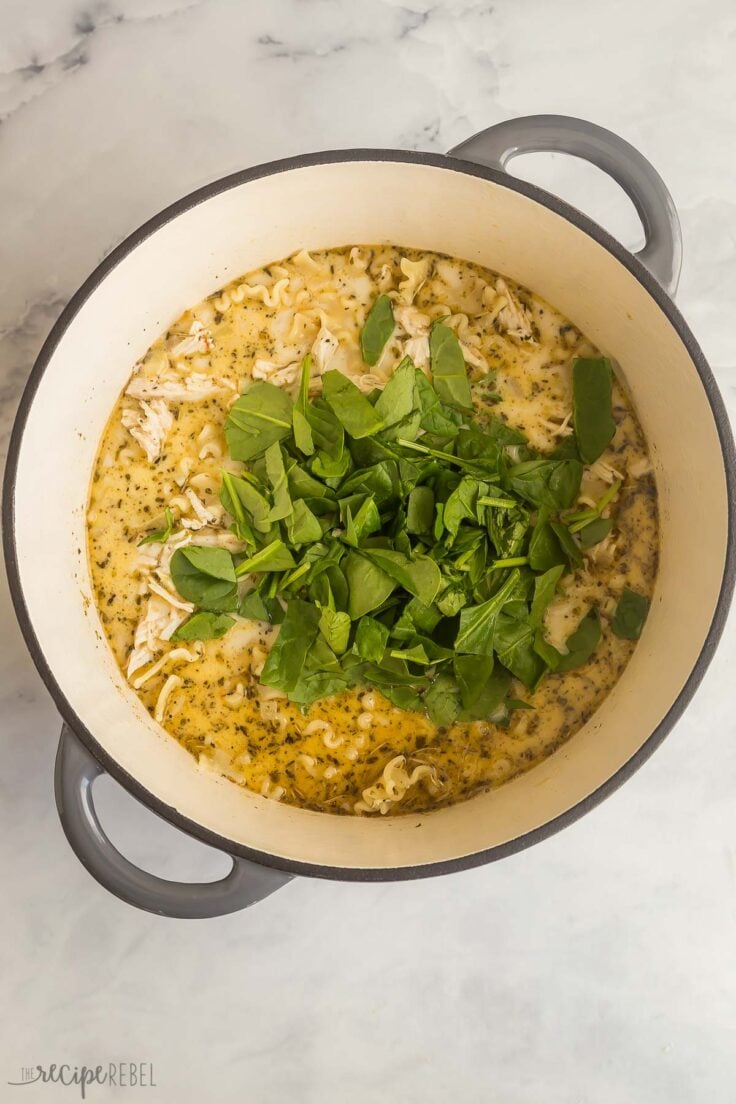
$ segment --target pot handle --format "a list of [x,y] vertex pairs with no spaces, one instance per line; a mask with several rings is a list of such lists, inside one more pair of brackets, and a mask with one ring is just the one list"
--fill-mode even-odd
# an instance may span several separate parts
[[509,161],[519,154],[544,151],[561,152],[583,159],[599,167],[617,182],[631,199],[643,225],[646,245],[636,255],[672,297],[676,292],[681,268],[682,242],[680,222],[671,196],[662,179],[648,160],[628,142],[607,129],[578,118],[556,115],[533,115],[505,121],[483,130],[451,149],[448,155],[505,171]]
[[76,856],[94,878],[108,891],[135,907],[163,916],[189,919],[215,917],[241,910],[263,899],[291,880],[291,875],[233,856],[233,869],[222,879],[207,883],[186,883],[167,880],[139,868],[122,855],[108,838],[100,823],[94,806],[92,789],[95,779],[105,771],[87,750],[69,726],[64,724],[61,733],[55,768],[55,793],[58,812],[63,830]]

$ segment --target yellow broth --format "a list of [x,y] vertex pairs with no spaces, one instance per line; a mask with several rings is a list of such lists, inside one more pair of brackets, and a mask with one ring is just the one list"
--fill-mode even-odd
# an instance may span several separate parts
[[[560,648],[590,608],[598,609],[603,632],[591,661],[564,675],[548,675],[532,695],[517,683],[514,694],[535,708],[513,713],[507,727],[487,721],[436,727],[424,715],[395,708],[374,689],[350,691],[313,704],[305,714],[257,679],[276,630],[264,623],[241,620],[223,639],[179,645],[154,635],[135,653],[136,629],[154,606],[181,622],[188,611],[169,607],[160,593],[176,595],[166,567],[174,546],[183,541],[218,543],[239,551],[218,498],[221,470],[243,470],[227,454],[222,427],[229,408],[253,373],[294,391],[297,366],[307,351],[348,375],[365,391],[383,385],[406,352],[422,367],[425,322],[442,316],[462,341],[477,410],[488,408],[525,433],[534,448],[550,451],[569,430],[572,357],[598,352],[574,326],[538,296],[475,265],[437,254],[378,245],[299,254],[241,278],[181,316],[150,348],[115,406],[101,441],[91,483],[88,518],[88,553],[97,608],[108,641],[123,671],[134,665],[130,683],[150,713],[200,762],[261,795],[331,813],[420,812],[498,786],[543,760],[585,723],[618,679],[635,646],[611,632],[610,617],[625,585],[651,597],[658,564],[657,498],[643,435],[624,388],[614,383],[615,438],[584,479],[579,503],[590,506],[618,477],[624,482],[608,513],[615,519],[611,536],[585,553],[584,567],[566,576],[544,619],[547,639]],[[391,295],[399,323],[377,366],[369,371],[361,361],[358,338],[369,307],[381,292]],[[142,537],[164,523],[164,509],[170,506],[178,525],[171,542],[138,547]],[[140,397],[167,428],[157,449]]]

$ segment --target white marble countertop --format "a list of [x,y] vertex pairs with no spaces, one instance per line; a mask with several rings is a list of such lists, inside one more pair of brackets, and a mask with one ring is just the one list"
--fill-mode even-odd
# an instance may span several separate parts
[[[138,913],[108,896],[85,874],[62,837],[53,804],[51,779],[59,718],[28,657],[2,589],[0,826],[2,1030],[0,1034],[0,1100],[78,1099],[76,1089],[7,1086],[27,1064],[153,1061],[157,1086],[148,1097],[168,1102],[416,1102],[452,1100],[501,1104],[731,1104],[736,1098],[736,813],[735,620],[695,700],[657,754],[621,791],[573,827],[513,859],[467,873],[425,882],[359,886],[299,880],[247,913],[209,922],[173,922]],[[195,186],[238,168],[310,149],[376,145],[441,151],[499,119],[537,111],[583,115],[621,133],[649,156],[672,189],[684,225],[685,261],[679,303],[709,357],[732,412],[736,416],[733,304],[736,297],[736,71],[732,65],[736,23],[730,1],[626,0],[606,5],[540,0],[362,0],[92,0],[3,0],[0,9],[0,418],[4,439],[34,355],[67,298],[109,249],[140,222]],[[109,782],[99,799],[112,835],[133,858],[168,876],[196,877],[223,871],[226,862],[157,821]],[[632,208],[599,173],[560,158],[528,161],[524,173],[579,204],[633,246],[640,234]],[[125,1099],[133,1091],[91,1088],[88,1099]]]

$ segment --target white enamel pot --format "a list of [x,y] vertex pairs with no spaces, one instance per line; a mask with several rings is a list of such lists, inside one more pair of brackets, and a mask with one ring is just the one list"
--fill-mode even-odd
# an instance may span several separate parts
[[[103,886],[138,907],[173,916],[200,917],[234,911],[266,896],[296,874],[348,880],[404,879],[456,871],[510,855],[570,823],[611,793],[654,751],[690,700],[719,639],[734,581],[734,448],[725,410],[704,356],[672,301],[680,266],[680,229],[670,196],[656,172],[638,152],[611,133],[579,120],[541,115],[505,123],[479,134],[445,157],[409,152],[357,150],[303,156],[239,172],[197,191],[156,216],[113,251],[74,296],[52,331],[31,374],[12,437],[4,497],[5,549],[15,607],[28,647],[65,721],[57,761],[57,802],[64,829],[79,858]],[[134,362],[181,311],[236,276],[296,250],[380,242],[443,252],[488,266],[528,286],[555,305],[617,363],[646,432],[656,473],[661,513],[661,564],[650,615],[635,654],[615,688],[585,727],[541,765],[494,792],[427,814],[381,819],[331,816],[278,805],[207,772],[151,719],[116,667],[95,612],[85,554],[85,507],[92,464],[104,424]],[[197,885],[169,882],[137,869],[110,844],[95,814],[91,784],[105,770],[164,819],[233,856],[233,869],[223,881]],[[503,167],[514,153],[545,149],[568,152],[596,163],[616,179],[635,202],[648,244],[633,256],[584,215],[554,197],[507,174]]]

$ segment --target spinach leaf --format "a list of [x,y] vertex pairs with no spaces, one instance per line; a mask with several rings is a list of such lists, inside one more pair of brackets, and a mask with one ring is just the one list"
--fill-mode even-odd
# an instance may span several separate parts
[[293,504],[293,510],[286,520],[288,536],[292,545],[299,546],[316,542],[321,540],[323,534],[322,527],[318,519],[303,499],[298,499]]
[[405,357],[395,370],[375,403],[375,413],[381,420],[384,426],[391,426],[406,419],[415,409],[415,368],[410,358]]
[[350,507],[347,508],[347,525],[345,540],[354,547],[358,547],[365,537],[381,529],[381,519],[373,496],[367,496],[353,518]]
[[406,686],[383,686],[380,691],[390,703],[399,708],[412,711],[422,711],[425,706],[419,692],[412,687]]
[[311,474],[305,469],[294,463],[289,469],[287,474],[289,489],[292,500],[303,499],[308,501],[314,510],[314,500],[324,499],[323,512],[329,512],[334,506],[335,495],[333,490]]
[[321,610],[319,629],[330,648],[338,655],[346,651],[348,646],[351,624],[351,620],[348,613],[336,611],[326,607]]
[[275,624],[279,624],[283,621],[284,612],[277,598],[263,597],[256,588],[244,594],[238,607],[238,612],[241,617],[252,620],[258,620]]
[[440,611],[447,617],[453,617],[464,607],[468,605],[471,600],[466,592],[465,588],[460,584],[450,584],[441,593],[436,600],[436,604]]
[[231,555],[223,549],[211,548],[190,545],[176,550],[171,558],[170,571],[175,588],[182,597],[198,606],[213,612],[226,612],[237,607],[237,591],[235,571]]
[[580,623],[575,631],[566,641],[568,653],[560,657],[556,667],[556,672],[564,672],[578,668],[590,659],[600,640],[601,636],[600,622],[595,612],[591,611]]
[[610,532],[613,526],[613,518],[598,518],[591,521],[582,528],[577,533],[580,544],[583,549],[587,549],[592,547],[603,540]]
[[315,701],[344,692],[349,684],[349,680],[346,676],[339,672],[305,669],[301,678],[294,688],[289,692],[289,699],[305,709]]
[[505,422],[501,417],[491,414],[484,414],[481,419],[481,427],[472,422],[469,428],[471,435],[478,434],[495,442],[497,446],[505,446],[516,445],[527,446],[528,442],[523,432]]
[[376,663],[381,663],[388,643],[389,631],[388,627],[369,615],[365,615],[357,623],[355,642],[355,648],[358,655],[365,660]]
[[476,461],[476,465],[486,473],[496,475],[500,470],[500,463],[503,443],[495,436],[478,428],[476,424],[472,423],[460,429],[456,439],[456,448],[458,456],[470,461]]
[[285,519],[292,511],[292,504],[289,492],[287,477],[280,444],[276,442],[267,449],[264,456],[267,475],[272,492],[273,505],[269,513],[269,519],[271,523]]
[[321,397],[306,406],[305,415],[310,427],[314,444],[324,456],[323,463],[327,457],[336,462],[340,461],[344,451],[344,430],[341,423],[331,408]]
[[462,721],[483,720],[492,719],[498,712],[508,692],[512,676],[506,669],[499,665],[495,665],[485,684],[481,685],[480,694],[472,704],[464,707],[458,719]]
[[333,370],[325,373],[322,377],[324,397],[346,431],[352,437],[358,439],[376,434],[383,426],[382,420],[370,402],[355,384],[339,371]]
[[458,485],[448,498],[444,505],[443,519],[444,527],[453,539],[457,534],[460,525],[463,520],[475,518],[479,492],[481,485],[477,479],[471,476],[464,476]]
[[403,686],[408,686],[420,691],[426,690],[428,683],[425,678],[409,673],[406,663],[386,655],[380,664],[366,664],[362,669],[362,673],[366,681],[376,684],[384,693],[386,687]]
[[364,362],[369,366],[375,366],[379,360],[386,344],[393,332],[395,325],[391,300],[387,295],[383,294],[377,297],[368,314],[360,335],[360,342],[361,352]]
[[600,457],[613,438],[616,427],[612,411],[612,383],[613,375],[610,361],[603,357],[576,358],[573,363],[573,420],[577,445],[581,459],[587,464],[592,464]]
[[319,630],[320,610],[315,606],[297,599],[291,599],[277,637],[267,657],[260,679],[263,684],[288,693],[294,690],[300,679],[307,657]]
[[432,634],[441,619],[441,613],[435,605],[426,605],[413,596],[405,605],[400,616],[391,628],[391,636],[396,639],[408,640],[420,633],[425,634]]
[[581,460],[581,459],[574,433],[560,439],[560,440],[550,454],[550,458],[559,459],[568,459]]
[[234,518],[234,529],[238,538],[250,544],[254,543],[253,530],[263,533],[269,532],[271,527],[269,502],[258,490],[250,479],[222,470],[222,482],[220,492],[220,498],[225,510]]
[[567,566],[567,558],[563,552],[559,542],[548,520],[549,512],[546,508],[541,508],[530,539],[528,551],[529,566],[535,571],[544,572],[558,565]]
[[364,493],[374,495],[377,506],[382,506],[388,501],[397,497],[399,490],[399,478],[398,469],[395,461],[391,459],[386,459],[376,463],[372,467],[355,471],[343,481],[340,487],[340,499],[355,493]]
[[235,622],[233,618],[225,614],[199,611],[195,613],[179,626],[170,638],[172,642],[198,640],[218,639],[225,635]]
[[555,595],[557,584],[564,571],[564,566],[559,565],[551,568],[543,574],[536,577],[534,583],[534,592],[530,614],[530,621],[532,625],[537,626],[541,625],[546,610]]
[[235,460],[248,461],[262,455],[270,445],[289,436],[292,431],[292,401],[284,390],[265,381],[260,381],[251,385],[231,408],[225,423],[225,434],[230,454]]
[[305,416],[295,407],[293,411],[293,433],[295,445],[304,455],[309,456],[313,454],[315,450],[311,428]]
[[352,620],[356,620],[365,614],[379,608],[391,594],[397,585],[395,580],[377,565],[362,554],[350,551],[345,559],[343,568],[349,589],[349,600],[348,611]]
[[541,658],[549,670],[556,671],[558,667],[560,659],[563,658],[562,654],[546,640],[543,630],[540,626],[536,631],[534,641],[534,649]]
[[411,559],[400,552],[374,548],[364,550],[364,555],[384,573],[394,579],[406,590],[417,597],[425,605],[431,605],[437,594],[441,584],[441,572],[435,561],[424,555],[419,555]]
[[461,709],[460,694],[457,683],[451,675],[441,672],[433,681],[424,696],[424,706],[432,722],[439,726],[450,726],[458,717]]
[[292,413],[293,434],[296,447],[306,456],[313,455],[315,448],[313,436],[307,413],[309,402],[309,388],[312,358],[309,353],[304,359],[302,363],[299,394]]
[[452,406],[467,410],[472,409],[472,397],[462,350],[455,334],[449,327],[440,322],[434,322],[430,332],[430,362],[434,389],[438,397]]
[[455,655],[453,666],[459,690],[463,709],[468,710],[475,706],[482,694],[493,669],[494,663],[493,656],[461,655]]
[[240,577],[246,574],[279,571],[283,571],[295,566],[295,561],[290,551],[281,539],[275,539],[267,545],[248,557],[240,561],[235,569],[236,576]]
[[174,531],[174,522],[172,512],[170,508],[166,507],[164,512],[165,522],[165,527],[151,532],[138,542],[139,547],[152,543],[166,543]]
[[505,481],[509,489],[536,506],[545,506],[554,511],[565,509],[572,505],[578,495],[584,466],[577,460],[529,460],[513,466],[507,474]]
[[333,562],[327,564],[324,568],[312,581],[309,588],[310,596],[315,603],[323,607],[328,606],[339,611],[346,612],[348,608],[349,594],[347,581],[341,568],[337,563]]
[[611,629],[619,637],[630,640],[637,640],[640,636],[648,613],[649,603],[645,597],[626,587],[622,593],[611,621]]
[[461,418],[454,409],[443,406],[436,392],[422,371],[415,368],[415,393],[420,412],[420,425],[422,429],[436,439],[452,438],[457,435]]
[[409,533],[417,535],[425,534],[431,532],[434,516],[434,493],[431,487],[422,485],[413,488],[410,492],[408,498],[406,527]]
[[561,522],[551,521],[550,527],[559,541],[560,546],[570,564],[574,567],[582,566],[583,562],[583,558],[580,549],[571,534],[567,526]]
[[529,689],[533,689],[546,670],[545,663],[535,648],[535,627],[530,618],[518,619],[502,613],[496,623],[494,635],[494,645],[500,662],[505,667]]
[[231,554],[224,549],[193,545],[189,545],[177,550],[172,558],[172,565],[175,558],[179,562],[184,559],[199,573],[212,578],[232,582],[236,579],[235,570]]
[[429,654],[421,642],[417,642],[409,647],[401,649],[391,649],[390,655],[395,659],[399,659],[407,663],[415,664],[421,666],[429,666],[433,664],[434,660],[430,658]]
[[332,485],[337,486],[339,482],[350,470],[352,466],[351,456],[347,449],[343,449],[338,455],[334,456],[321,450],[312,458],[312,472]]
[[494,636],[497,619],[505,604],[513,598],[519,586],[521,577],[518,569],[512,569],[507,579],[496,593],[485,602],[479,605],[467,607],[461,610],[459,628],[455,643],[455,650],[459,653],[467,653],[484,656],[492,656],[494,648]]

